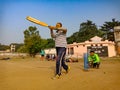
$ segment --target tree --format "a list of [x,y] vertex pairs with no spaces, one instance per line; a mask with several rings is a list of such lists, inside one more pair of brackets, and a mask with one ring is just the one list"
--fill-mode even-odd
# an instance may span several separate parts
[[46,49],[47,48],[51,48],[55,47],[55,41],[51,38],[47,39]]
[[80,37],[79,41],[82,42],[83,42],[90,39],[91,38],[96,35],[98,35],[98,33],[97,26],[93,23],[91,22],[93,21],[87,20],[87,22],[85,22],[81,23],[79,31],[80,33],[79,32],[78,37]]
[[92,21],[88,20],[86,21],[88,22],[84,22],[80,24],[80,27],[79,32],[72,33],[74,34],[72,35],[71,36],[67,38],[68,43],[79,42],[83,42],[90,39],[91,38],[95,36],[97,36],[102,37],[103,33],[103,32],[97,29],[97,27]]
[[70,44],[74,42],[78,42],[78,40],[77,40],[79,32],[77,32],[73,33],[70,37],[67,37],[67,43]]
[[110,41],[114,41],[114,27],[116,26],[120,26],[120,22],[115,20],[116,19],[112,19],[112,21],[105,22],[103,25],[104,26],[101,26],[100,30],[106,32],[104,34],[104,38],[109,40]]
[[2,45],[0,42],[0,51],[4,51],[11,48],[9,47],[11,46],[6,45]]
[[35,55],[39,52],[41,48],[44,49],[44,47],[47,42],[44,38],[43,40],[39,34],[39,30],[38,32],[36,27],[34,27],[30,26],[29,28],[24,31],[24,44],[27,51],[30,55],[30,56],[35,57]]
[[26,47],[25,46],[24,44],[23,46],[19,47],[19,50],[18,48],[17,52],[22,53],[26,53],[27,51]]

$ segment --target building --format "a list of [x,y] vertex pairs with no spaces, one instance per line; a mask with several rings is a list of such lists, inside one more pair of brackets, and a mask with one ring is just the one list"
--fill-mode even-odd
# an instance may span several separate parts
[[10,46],[10,50],[11,52],[15,52],[16,50],[16,45],[15,44],[11,44]]
[[50,49],[45,49],[45,54],[55,54],[56,56],[56,52],[55,48],[48,48]]
[[120,56],[120,26],[116,26],[115,28],[114,26],[114,33],[116,46],[117,55]]
[[[96,54],[97,53],[100,57],[111,57],[116,56],[115,43],[111,41],[105,40],[106,41],[101,40],[103,39],[97,36],[94,36],[94,37],[87,41],[81,43],[77,43],[75,42],[72,44],[68,44],[67,47],[66,55],[69,57],[82,58],[84,53],[88,53],[91,51],[89,50],[94,50]],[[55,54],[56,56],[56,52],[55,48],[51,48],[53,49],[45,49],[45,53],[48,54]]]
[[65,53],[69,56],[75,57],[80,58],[78,57],[83,57],[84,52],[85,53],[89,53],[91,51],[89,50],[94,50],[96,54],[97,52],[99,56],[104,57],[111,57],[116,56],[115,45],[115,43],[111,41],[105,40],[106,41],[101,40],[103,39],[97,36],[96,36],[92,38],[88,41],[86,41],[82,43],[78,43],[74,42],[73,44],[68,44],[67,47],[67,53]]

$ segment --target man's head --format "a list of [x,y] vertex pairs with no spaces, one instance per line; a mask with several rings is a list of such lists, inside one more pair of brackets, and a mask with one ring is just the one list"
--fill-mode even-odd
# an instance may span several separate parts
[[56,25],[57,29],[58,28],[62,27],[62,23],[58,22]]
[[[58,22],[56,25],[57,29],[58,28],[62,27],[62,23]],[[59,30],[55,31],[58,33]]]
[[94,55],[94,51],[90,51],[90,55],[93,56]]

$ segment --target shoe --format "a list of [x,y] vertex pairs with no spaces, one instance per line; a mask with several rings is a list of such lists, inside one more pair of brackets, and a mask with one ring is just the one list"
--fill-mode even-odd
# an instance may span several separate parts
[[67,74],[70,70],[70,66],[68,66],[68,70],[67,68],[66,72]]
[[53,77],[51,78],[54,79],[60,79],[60,75],[56,74],[58,75],[56,75]]

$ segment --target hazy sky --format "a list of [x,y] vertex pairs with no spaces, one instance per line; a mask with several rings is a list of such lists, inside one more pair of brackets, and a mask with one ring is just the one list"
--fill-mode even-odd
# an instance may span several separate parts
[[68,30],[67,36],[69,36],[73,34],[74,32],[79,31],[79,27],[82,22],[87,22],[85,21],[90,20],[94,22],[98,27],[102,25],[105,21],[110,21],[114,18],[120,21],[120,0],[0,0],[0,43],[3,44],[18,43],[23,43],[24,39],[24,36],[23,31],[27,29],[30,26],[36,26],[39,31],[42,38],[50,38],[49,29],[30,22],[25,19],[27,15],[28,16],[31,16],[47,23],[50,25],[54,25],[58,22],[62,22],[63,23],[63,27],[66,27]]

